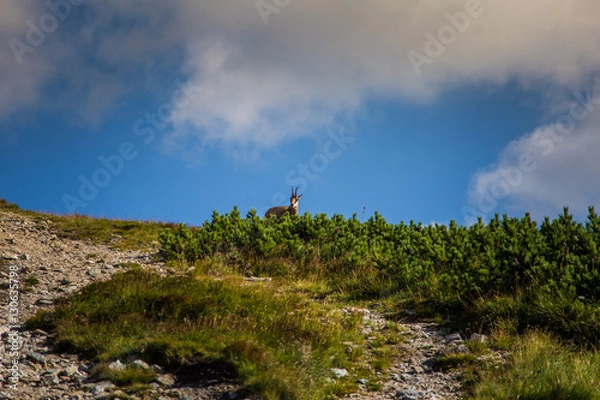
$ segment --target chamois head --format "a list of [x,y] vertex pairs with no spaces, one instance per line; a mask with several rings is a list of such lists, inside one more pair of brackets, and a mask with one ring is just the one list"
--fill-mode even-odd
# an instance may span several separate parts
[[299,211],[298,205],[299,201],[303,194],[297,195],[298,187],[294,190],[293,186],[292,188],[290,200],[290,206],[276,206],[271,208],[265,213],[265,217],[268,217],[272,215],[279,217],[283,216],[285,213],[289,213],[293,215],[298,215]]
[[299,200],[302,196],[302,194],[300,195],[297,194],[298,188],[297,186],[295,190],[292,186],[292,191],[290,199],[290,208],[294,208],[292,214],[298,214],[298,206]]

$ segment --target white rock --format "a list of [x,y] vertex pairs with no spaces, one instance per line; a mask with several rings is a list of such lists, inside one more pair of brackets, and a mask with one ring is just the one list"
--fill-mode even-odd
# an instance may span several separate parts
[[452,333],[454,334],[447,335],[445,338],[448,343],[457,342],[462,341],[462,337],[461,337],[460,333]]
[[39,353],[34,351],[30,351],[27,355],[28,359],[29,359],[37,363],[42,365],[46,365],[46,359],[43,355]]
[[83,363],[80,363],[78,366],[78,370],[82,372],[88,373],[90,371],[90,367]]
[[121,360],[117,360],[109,364],[109,369],[121,371],[126,369],[126,366],[119,361]]
[[163,386],[171,386],[175,384],[175,380],[172,374],[166,374],[162,375],[161,375],[153,380]]
[[331,368],[331,372],[334,374],[335,378],[340,379],[345,377],[348,376],[348,372],[346,369],[336,368]]
[[134,360],[136,361],[133,361],[132,365],[135,366],[145,369],[149,369],[151,368],[147,363],[142,360],[138,359]]
[[470,341],[478,343],[486,343],[488,340],[487,336],[483,334],[474,333],[470,336],[469,341]]
[[112,382],[108,381],[101,381],[97,383],[92,385],[91,388],[92,394],[97,395],[104,392],[106,390],[112,389],[116,387],[115,386]]

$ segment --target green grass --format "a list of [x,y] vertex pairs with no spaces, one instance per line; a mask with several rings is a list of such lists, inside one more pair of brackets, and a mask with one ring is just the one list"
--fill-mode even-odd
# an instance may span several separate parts
[[493,297],[486,300],[482,299],[472,307],[471,320],[488,330],[494,330],[499,325],[503,325],[505,330],[510,325],[511,334],[521,334],[533,328],[541,329],[552,332],[566,342],[584,348],[595,348],[600,338],[600,309],[597,303],[587,302],[561,292],[548,292],[540,289],[527,292],[517,291],[511,296],[506,295]]
[[[357,327],[359,322],[359,316],[345,316],[334,308],[308,300],[299,294],[287,293],[265,284],[251,284],[235,278],[216,280],[204,277],[193,279],[188,276],[165,278],[137,269],[116,276],[110,281],[93,284],[60,303],[53,313],[40,313],[28,322],[29,328],[41,328],[56,333],[58,351],[75,351],[100,361],[138,357],[174,369],[183,365],[206,362],[221,362],[232,367],[249,389],[259,393],[267,399],[315,399],[353,390],[357,386],[352,379],[330,384],[330,368],[339,367],[353,371],[358,364],[366,365],[358,353],[355,360],[348,360],[348,341],[363,346]],[[117,382],[129,381],[127,377],[116,377]]]
[[[0,210],[8,211],[32,217],[38,222],[47,220],[52,222],[49,229],[59,237],[74,240],[88,240],[94,243],[109,244],[118,249],[134,249],[149,250],[158,248],[158,236],[165,228],[174,226],[175,224],[155,222],[129,221],[101,218],[94,218],[81,215],[59,215],[33,212],[21,209],[16,205],[0,198]],[[88,257],[92,258],[96,255],[92,254]]]
[[22,211],[18,205],[7,201],[4,199],[0,198],[0,209],[4,210],[17,212]]
[[479,382],[473,389],[469,398],[479,400],[506,399],[537,400],[593,400],[600,399],[600,357],[598,353],[579,352],[570,350],[545,334],[530,332],[523,337],[512,349],[512,359],[508,368],[490,370],[484,373]]
[[436,358],[433,365],[433,369],[437,371],[438,370],[445,371],[468,366],[475,364],[477,362],[476,358],[473,354],[467,353],[453,353],[449,354],[442,355]]
[[111,243],[115,248],[122,249],[141,249],[145,250],[156,248],[158,244],[158,235],[168,226],[173,226],[170,224],[151,222],[129,221],[116,220],[101,218],[94,218],[78,215],[60,216],[48,215],[45,217],[53,222],[52,229],[58,236],[69,239],[78,240],[89,240],[95,243]]
[[31,275],[24,279],[22,288],[23,292],[31,292],[33,291],[33,287],[37,286],[40,282],[36,275]]

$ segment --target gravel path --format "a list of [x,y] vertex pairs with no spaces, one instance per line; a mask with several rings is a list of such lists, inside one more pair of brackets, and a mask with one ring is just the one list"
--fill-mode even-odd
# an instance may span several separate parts
[[[443,354],[468,351],[461,336],[457,333],[452,333],[431,323],[402,323],[400,327],[403,339],[399,346],[398,352],[400,356],[393,363],[389,372],[389,378],[384,384],[382,390],[377,392],[367,391],[365,386],[361,392],[349,395],[344,399],[357,399],[380,400],[388,399],[411,400],[424,400],[457,399],[462,395],[459,372],[437,372],[432,369],[435,359]],[[380,314],[366,310],[361,310],[365,324],[375,330],[385,329],[387,322]]]

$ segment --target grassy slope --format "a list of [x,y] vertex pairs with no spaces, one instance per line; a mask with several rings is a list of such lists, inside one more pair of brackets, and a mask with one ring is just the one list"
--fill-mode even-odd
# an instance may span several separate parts
[[361,347],[362,342],[357,329],[359,320],[355,317],[345,317],[331,307],[313,302],[298,294],[281,292],[277,287],[266,284],[250,284],[238,278],[216,280],[205,277],[192,279],[188,276],[165,278],[138,269],[117,275],[111,281],[93,284],[61,303],[53,314],[40,314],[29,322],[30,327],[48,329],[58,335],[57,349],[81,352],[91,358],[106,362],[116,359],[141,358],[174,369],[194,363],[219,363],[232,369],[243,379],[247,387],[269,399],[282,399],[323,398],[332,393],[350,389],[341,386],[333,387],[327,380],[331,377],[330,368],[347,368],[354,374],[370,375],[369,371],[361,371],[355,362],[361,358],[359,351],[351,358],[346,350],[349,342]]
[[158,245],[158,236],[165,228],[175,226],[169,223],[129,221],[99,218],[92,218],[81,215],[59,215],[33,212],[21,209],[16,205],[0,198],[0,209],[31,217],[39,221],[46,220],[52,222],[50,229],[58,236],[62,238],[77,240],[89,240],[95,243],[110,244],[118,249],[137,249],[144,250],[155,249]]
[[[330,366],[343,366],[362,374],[370,373],[364,366],[366,357],[374,357],[360,347],[349,356],[340,344],[361,340],[356,336],[356,320],[337,317],[322,301],[348,302],[357,300],[352,288],[394,285],[373,279],[373,270],[349,271],[336,275],[317,259],[308,257],[303,266],[282,258],[253,260],[260,273],[277,272],[277,287],[248,287],[232,276],[248,272],[240,268],[239,255],[220,255],[200,259],[196,264],[195,279],[178,279],[161,282],[151,275],[134,271],[102,285],[93,286],[59,306],[57,314],[41,315],[31,321],[31,326],[43,326],[56,332],[62,347],[83,352],[104,361],[129,354],[145,353],[153,360],[174,364],[207,360],[219,360],[232,367],[245,381],[249,387],[269,398],[318,398],[354,388],[351,383],[330,385],[326,379]],[[468,397],[475,399],[509,398],[530,399],[599,399],[600,357],[588,346],[578,347],[576,343],[560,344],[573,332],[582,332],[584,337],[595,334],[600,312],[596,304],[569,303],[569,299],[548,297],[541,293],[526,296],[522,293],[492,297],[474,302],[460,318],[447,318],[453,312],[465,310],[465,305],[424,297],[422,291],[409,289],[401,293],[385,290],[369,292],[370,301],[379,302],[391,317],[407,306],[418,308],[419,312],[462,328],[485,329],[491,338],[491,348],[511,351],[509,366],[503,368],[475,361],[473,357],[447,357],[446,364],[469,371]],[[57,234],[66,237],[114,243],[118,247],[153,248],[159,233],[167,226],[161,224],[89,219],[85,217],[38,215],[0,201],[1,208],[52,220]],[[300,313],[302,321],[310,321],[320,315],[327,315],[328,325],[306,325],[302,336],[278,342],[295,323],[286,319],[288,314],[298,309],[298,301],[308,305]],[[150,377],[136,375],[136,371],[128,371],[129,377],[113,377],[118,383],[146,382]],[[555,335],[530,330],[529,326],[540,326],[539,320],[546,321],[546,329],[557,329],[564,339],[555,339]],[[127,293],[125,304],[110,293]],[[229,277],[219,283],[208,277],[214,275]],[[238,332],[230,341],[222,332]],[[213,295],[222,297],[216,310]],[[94,340],[98,332],[103,332],[103,341]],[[286,349],[303,349],[287,356]],[[177,327],[182,333],[170,332],[168,327]],[[141,333],[135,326],[147,327]],[[159,310],[149,315],[146,310]]]
[[550,399],[579,400],[595,400],[600,399],[600,355],[596,353],[586,353],[577,351],[561,345],[558,341],[549,335],[538,332],[529,332],[522,337],[517,339],[512,347],[511,365],[509,369],[499,372],[492,370],[483,372],[479,383],[472,389],[471,398],[488,400],[499,399],[513,399],[536,400]]
[[[199,273],[166,279],[135,268],[106,282],[91,285],[60,303],[55,312],[39,314],[27,322],[30,329],[42,328],[56,334],[56,351],[76,351],[98,361],[94,373],[99,377],[107,378],[134,391],[144,391],[154,376],[151,372],[134,368],[119,372],[109,370],[107,366],[110,360],[138,358],[165,366],[174,371],[195,364],[207,364],[239,377],[248,389],[268,399],[319,399],[356,390],[358,386],[354,379],[333,380],[330,368],[347,368],[354,377],[367,378],[372,388],[377,388],[379,378],[376,374],[384,369],[392,354],[391,350],[371,348],[359,334],[360,315],[343,315],[336,307],[313,299],[295,285],[279,280],[275,283],[249,283],[236,276],[216,280],[208,275]],[[99,219],[76,215],[61,216],[22,210],[17,206],[0,199],[0,209],[31,217],[38,221],[51,221],[50,229],[60,237],[108,244],[118,249],[157,249],[159,232],[174,225],[150,222]],[[386,340],[396,340],[396,331],[392,328]]]

